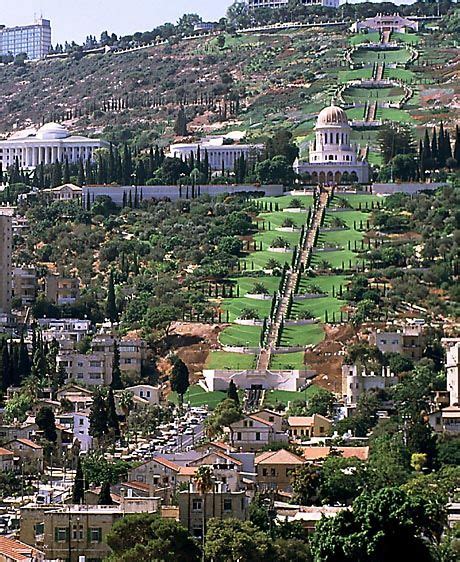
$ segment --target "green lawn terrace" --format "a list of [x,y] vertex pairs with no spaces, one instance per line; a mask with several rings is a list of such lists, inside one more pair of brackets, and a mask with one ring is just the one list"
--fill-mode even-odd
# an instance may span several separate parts
[[[325,339],[325,334],[323,326],[319,324],[307,324],[305,325],[294,325],[290,326],[286,325],[283,328],[280,343],[280,347],[304,347],[317,345]],[[295,311],[296,302],[293,307]],[[322,299],[313,299],[316,300],[324,300]]]
[[372,79],[373,75],[373,67],[365,67],[353,70],[343,70],[339,71],[338,76],[338,80],[340,84],[344,84],[355,80],[359,80],[363,79],[368,80]]
[[[289,195],[282,195],[284,196],[272,197],[263,197],[252,200],[260,206],[267,204],[269,208],[265,210],[266,209],[261,209],[258,211],[262,214],[271,212],[275,211],[275,205],[277,205],[279,211],[282,211],[290,207],[293,199],[299,200],[302,204],[303,208],[307,209],[313,205],[313,197],[309,195],[301,195],[297,196]],[[273,205],[270,209],[270,202]]]
[[305,355],[303,351],[299,351],[301,352],[297,352],[278,354],[272,354],[269,367],[269,370],[301,370],[306,368],[305,363]]
[[394,108],[387,108],[377,107],[376,120],[410,123],[414,122],[414,119],[408,111],[402,109]]
[[247,354],[230,352],[220,351],[212,351],[208,356],[204,368],[208,370],[250,370],[256,368],[257,358],[256,354]]
[[260,345],[262,327],[258,326],[233,324],[223,330],[219,336],[219,340],[222,345],[227,346],[235,347],[258,348]]
[[268,407],[269,406],[274,407],[277,403],[281,403],[287,406],[290,402],[303,401],[307,400],[320,391],[320,387],[312,384],[303,391],[292,391],[272,390],[265,392],[264,406]]
[[[226,392],[220,391],[209,392],[199,385],[191,385],[184,396],[184,403],[190,404],[190,406],[195,407],[207,406],[212,410],[222,401],[227,397]],[[179,402],[178,395],[173,391],[168,397],[168,401],[178,405]]]
[[350,194],[348,193],[342,193],[338,192],[334,197],[331,203],[332,208],[342,205],[342,200],[346,201],[351,208],[355,210],[363,210],[367,209],[372,210],[372,205],[373,203],[375,208],[377,205],[384,206],[385,200],[383,197],[376,195],[365,193]]
[[380,33],[376,31],[374,32],[363,32],[355,34],[349,38],[349,43],[354,46],[362,45],[366,43],[380,43]]
[[411,58],[411,54],[409,50],[405,48],[390,50],[381,50],[366,48],[360,48],[354,52],[353,51],[352,58],[353,64],[358,65],[371,66],[375,63],[397,64],[401,64],[405,65]]
[[390,103],[396,104],[400,102],[404,95],[404,89],[398,86],[379,88],[371,88],[357,87],[351,86],[353,87],[346,88],[342,95],[343,98],[346,103],[363,103],[367,102]]

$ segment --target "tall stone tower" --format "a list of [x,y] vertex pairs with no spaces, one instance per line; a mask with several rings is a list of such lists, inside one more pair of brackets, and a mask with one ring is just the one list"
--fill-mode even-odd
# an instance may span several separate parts
[[12,223],[13,209],[6,207],[0,207],[0,313],[11,314],[12,283]]

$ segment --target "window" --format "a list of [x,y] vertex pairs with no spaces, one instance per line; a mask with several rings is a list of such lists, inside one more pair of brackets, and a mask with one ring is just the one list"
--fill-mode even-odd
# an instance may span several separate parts
[[263,476],[267,476],[267,469],[265,468],[262,469],[262,474]]
[[237,440],[240,441],[242,440],[242,436],[241,432],[237,432]]
[[75,541],[82,540],[83,538],[83,526],[79,524],[79,525],[74,524],[72,528],[72,539]]
[[90,527],[88,530],[88,537],[90,542],[98,542],[98,543],[102,542],[102,528],[97,527]]
[[322,426],[320,426],[319,431],[320,429],[320,433],[324,433],[324,427]]
[[195,512],[201,512],[202,510],[202,499],[198,498],[192,500],[192,511]]
[[36,537],[44,534],[44,523],[39,523],[34,525],[35,535]]
[[275,468],[271,468],[270,470],[271,474],[271,476],[276,476],[276,472]]
[[231,512],[232,510],[232,499],[228,498],[230,499],[224,499],[223,504],[223,508],[224,512]]
[[258,432],[256,432],[255,436],[255,440],[258,441],[260,441],[260,433]]
[[273,422],[272,423],[275,421],[274,416],[269,416],[269,422]]
[[66,527],[56,527],[55,530],[55,541],[58,542],[63,542],[68,541],[68,528]]

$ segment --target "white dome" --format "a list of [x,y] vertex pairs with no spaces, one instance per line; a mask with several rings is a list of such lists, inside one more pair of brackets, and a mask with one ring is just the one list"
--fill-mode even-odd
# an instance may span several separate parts
[[69,131],[61,125],[53,122],[46,124],[40,128],[37,132],[37,138],[44,140],[48,140],[61,139],[69,137],[70,135]]
[[348,119],[346,113],[341,107],[335,106],[332,102],[331,106],[325,108],[319,113],[316,126],[319,127],[329,126],[344,125],[348,126]]

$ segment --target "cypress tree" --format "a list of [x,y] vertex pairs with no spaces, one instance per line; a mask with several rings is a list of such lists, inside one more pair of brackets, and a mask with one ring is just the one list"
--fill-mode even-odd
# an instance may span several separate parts
[[438,163],[441,168],[445,167],[446,163],[446,150],[445,135],[444,128],[442,120],[441,122],[439,131],[438,142]]
[[438,151],[438,147],[437,138],[436,127],[433,127],[433,132],[431,144],[431,152],[433,164],[433,168],[435,168],[438,164],[438,160],[439,156]]
[[177,356],[172,357],[172,369],[170,379],[171,389],[178,394],[181,404],[183,401],[183,397],[190,385],[189,378],[189,371],[187,365]]
[[68,159],[66,156],[64,164],[63,179],[63,183],[66,184],[70,183],[70,169]]
[[77,465],[75,478],[72,493],[72,503],[76,505],[82,504],[84,500],[84,477],[80,457],[79,457],[77,461]]
[[85,183],[85,179],[84,168],[82,159],[80,159],[79,161],[78,170],[77,183],[81,188]]
[[458,125],[456,125],[456,132],[454,148],[453,157],[456,161],[456,164],[457,168],[460,168],[460,129]]
[[111,495],[111,491],[110,482],[107,482],[107,481],[102,483],[101,488],[98,499],[98,505],[113,505],[113,501]]
[[107,399],[107,426],[109,431],[113,433],[114,438],[118,438],[120,435],[120,430],[118,416],[116,410],[113,388],[110,386]]
[[116,322],[118,317],[117,306],[116,308],[115,292],[113,272],[111,269],[109,276],[107,295],[106,308],[106,315],[108,319],[112,322]]
[[118,343],[114,339],[113,359],[112,368],[112,375],[111,388],[115,390],[120,390],[124,387],[121,380],[120,359],[120,355]]
[[94,395],[89,417],[90,427],[89,432],[91,436],[100,439],[106,435],[108,430],[107,413],[106,403],[99,390],[97,390]]
[[237,388],[233,380],[230,380],[229,386],[227,392],[227,396],[228,398],[234,400],[238,405],[239,403],[239,397]]

